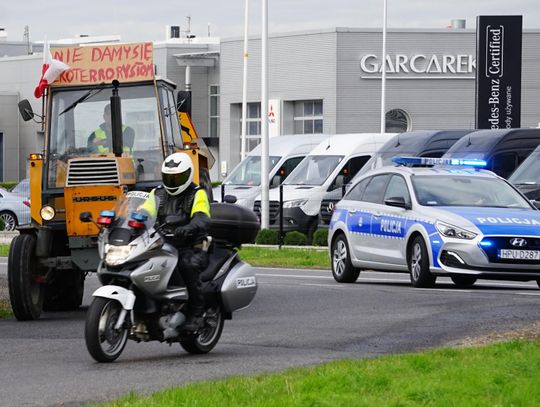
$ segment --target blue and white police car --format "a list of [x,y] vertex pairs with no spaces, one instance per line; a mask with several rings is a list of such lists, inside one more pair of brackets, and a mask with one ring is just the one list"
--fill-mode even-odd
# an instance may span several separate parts
[[[486,163],[474,160],[438,159],[407,157],[395,157],[396,167],[385,167],[368,172],[353,185],[336,207],[330,223],[328,241],[331,252],[333,277],[339,282],[355,282],[361,269],[409,272],[412,285],[416,287],[432,287],[439,275],[448,275],[458,287],[472,286],[478,278],[520,280],[536,280],[540,286],[540,212],[507,181],[491,172],[473,168]],[[436,165],[433,167],[411,167],[407,164]]]

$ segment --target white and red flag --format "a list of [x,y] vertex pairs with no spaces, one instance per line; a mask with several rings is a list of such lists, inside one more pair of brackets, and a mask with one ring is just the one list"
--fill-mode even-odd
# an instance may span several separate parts
[[50,50],[49,45],[47,41],[45,41],[43,51],[43,60],[42,75],[38,85],[35,89],[34,94],[36,98],[41,98],[47,86],[55,81],[66,70],[70,69],[69,65],[68,65],[61,61],[56,59],[53,59]]

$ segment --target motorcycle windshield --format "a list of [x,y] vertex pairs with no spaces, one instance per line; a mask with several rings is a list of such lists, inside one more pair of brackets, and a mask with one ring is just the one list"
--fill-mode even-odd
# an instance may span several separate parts
[[115,245],[124,245],[129,243],[143,231],[151,228],[155,225],[157,216],[157,209],[159,205],[159,198],[153,194],[142,191],[130,191],[118,201],[113,210],[115,218],[109,239],[109,242]]

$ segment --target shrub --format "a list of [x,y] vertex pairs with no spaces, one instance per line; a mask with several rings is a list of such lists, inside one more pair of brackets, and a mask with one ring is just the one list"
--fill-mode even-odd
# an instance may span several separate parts
[[306,235],[300,232],[296,231],[286,232],[284,239],[284,243],[285,245],[298,246],[306,245],[307,239]]
[[328,244],[328,240],[327,242],[328,236],[328,230],[326,229],[317,229],[313,235],[312,244],[315,246],[327,246]]
[[7,190],[8,190],[12,188],[19,183],[17,182],[1,182],[0,184],[0,188],[1,187]]
[[278,235],[277,231],[272,230],[268,229],[264,229],[260,230],[256,237],[255,242],[257,244],[267,244],[276,245],[278,242]]

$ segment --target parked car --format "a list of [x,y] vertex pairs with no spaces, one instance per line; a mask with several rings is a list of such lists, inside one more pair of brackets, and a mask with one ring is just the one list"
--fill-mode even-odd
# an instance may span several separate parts
[[416,287],[434,286],[437,276],[446,275],[459,287],[471,286],[479,278],[517,280],[526,281],[535,279],[540,286],[540,212],[509,182],[489,171],[455,167],[412,168],[401,166],[379,168],[366,173],[347,193],[337,205],[330,224],[328,241],[332,259],[332,274],[338,282],[354,282],[362,269],[409,272],[412,285]]
[[515,186],[529,199],[538,207],[540,206],[540,145],[534,152],[530,154],[528,158],[512,173],[508,180]]
[[[344,134],[335,135],[323,141],[309,153],[306,157],[283,182],[283,232],[299,231],[307,235],[309,242],[317,227],[319,211],[322,200],[326,193],[333,190],[343,188],[365,164],[377,150],[395,134],[366,133]],[[279,189],[275,188],[269,192],[269,223],[271,229],[279,229]],[[260,194],[255,201],[254,210],[259,216],[261,211]]]
[[[421,130],[402,133],[396,135],[384,144],[357,173],[350,182],[351,186],[353,184],[368,171],[373,169],[392,164],[391,159],[396,156],[432,157],[439,158],[455,143],[466,134],[475,131],[473,128],[468,130]],[[319,216],[319,228],[327,229],[334,209],[336,204],[343,196],[343,189],[337,189],[327,193],[322,201]]]
[[13,231],[17,226],[29,223],[30,219],[29,185],[28,180],[23,180],[9,191],[0,187],[0,218],[4,223],[4,230],[9,231]]
[[30,181],[28,178],[22,180],[17,184],[10,189],[9,192],[19,195],[22,195],[26,197],[29,197],[30,193]]
[[519,129],[478,130],[463,137],[450,148],[442,157],[447,158],[470,159],[481,159],[487,162],[486,169],[491,171],[504,178],[508,178],[514,171],[540,144],[540,129]]
[[[269,188],[272,189],[278,186],[294,169],[303,159],[311,151],[322,141],[329,136],[318,135],[285,135],[277,137],[272,137],[269,141]],[[223,186],[214,188],[213,193],[214,198],[220,201],[223,199],[221,195],[222,190],[228,195],[234,195],[237,199],[236,204],[253,209],[255,197],[261,192],[261,175],[260,170],[262,145],[258,145],[235,167],[231,173],[223,182]]]

